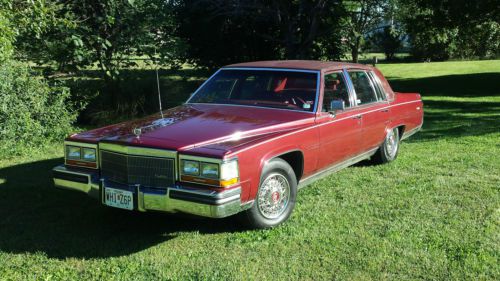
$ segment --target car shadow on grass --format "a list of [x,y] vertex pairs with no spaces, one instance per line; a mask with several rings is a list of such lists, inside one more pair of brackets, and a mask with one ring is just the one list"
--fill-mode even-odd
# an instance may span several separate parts
[[423,130],[414,137],[410,138],[416,141],[426,141],[445,138],[457,138],[471,136],[480,136],[500,132],[500,102],[480,102],[458,101],[435,101],[431,100],[424,103],[424,109],[425,113]]
[[[500,102],[492,101],[491,98],[500,94],[497,84],[500,79],[500,73],[477,73],[475,74],[450,75],[410,79],[389,79],[391,85],[395,91],[404,92],[419,92],[424,100],[424,122],[422,131],[409,139],[410,142],[419,141],[430,141],[443,138],[456,138],[468,136],[478,136],[500,132]],[[489,99],[480,101],[473,98],[482,98]],[[456,101],[452,98],[462,98]]]
[[386,77],[394,91],[403,92],[416,92],[420,93],[424,96],[436,96],[457,97],[461,97],[465,98],[470,97],[495,96],[499,95],[498,82],[500,79],[500,73],[496,72],[492,73],[483,73],[461,74],[436,76],[419,78],[412,78],[404,79],[397,77]]
[[197,232],[206,234],[244,231],[233,218],[222,219],[218,220],[159,213],[142,213],[108,208],[82,193],[58,189],[53,186],[51,178],[51,168],[62,162],[62,159],[52,159],[13,166],[0,169],[0,251],[14,253],[43,253],[52,258],[62,259],[71,258],[101,258],[121,256],[138,252],[174,238],[181,232]]

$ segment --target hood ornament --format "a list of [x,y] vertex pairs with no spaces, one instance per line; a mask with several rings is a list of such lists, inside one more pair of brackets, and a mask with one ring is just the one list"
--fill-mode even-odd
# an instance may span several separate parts
[[134,128],[133,130],[133,134],[135,135],[137,139],[139,139],[142,133],[145,132],[153,130],[158,128],[167,126],[172,124],[175,122],[174,118],[160,118],[162,119],[153,120],[151,124],[146,126]]
[[140,136],[142,133],[142,129],[140,128],[135,128],[134,127],[133,132],[136,137],[136,138],[140,138]]

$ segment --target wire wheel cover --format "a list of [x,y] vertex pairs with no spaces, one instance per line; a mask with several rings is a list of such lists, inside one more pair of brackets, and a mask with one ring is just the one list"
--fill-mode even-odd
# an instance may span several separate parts
[[287,208],[289,202],[290,194],[290,185],[286,177],[280,174],[274,173],[266,178],[262,184],[259,190],[258,199],[258,207],[260,212],[265,218],[270,219],[274,219],[282,215]]
[[391,158],[395,157],[398,147],[398,141],[397,136],[394,129],[388,133],[385,144],[386,148],[386,151],[389,157]]

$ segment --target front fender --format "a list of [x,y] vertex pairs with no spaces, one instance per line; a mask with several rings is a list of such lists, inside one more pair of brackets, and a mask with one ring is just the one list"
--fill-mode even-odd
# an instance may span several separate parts
[[297,151],[301,153],[304,158],[304,154],[300,147],[296,145],[287,145],[269,151],[260,158],[258,169],[259,181],[255,181],[256,185],[253,185],[257,188],[253,188],[250,193],[250,197],[254,198],[257,192],[258,188],[260,184],[260,177],[261,177],[264,166],[271,160],[282,155],[292,152],[296,152]]

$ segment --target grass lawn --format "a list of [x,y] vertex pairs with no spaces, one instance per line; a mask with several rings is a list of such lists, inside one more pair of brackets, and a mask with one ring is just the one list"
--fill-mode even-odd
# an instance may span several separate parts
[[325,178],[300,191],[296,208],[290,220],[280,227],[270,230],[246,230],[238,227],[233,219],[213,220],[154,213],[136,213],[107,208],[81,194],[55,189],[50,181],[50,169],[63,161],[61,143],[41,150],[34,155],[0,160],[0,280],[150,280],[165,279],[316,280],[322,279],[361,280],[371,279],[470,280],[500,280],[500,61],[478,61],[474,62],[458,62],[379,65],[396,90],[422,92],[425,105],[425,119],[423,131],[402,144],[398,159],[391,164],[379,166],[356,165]]

